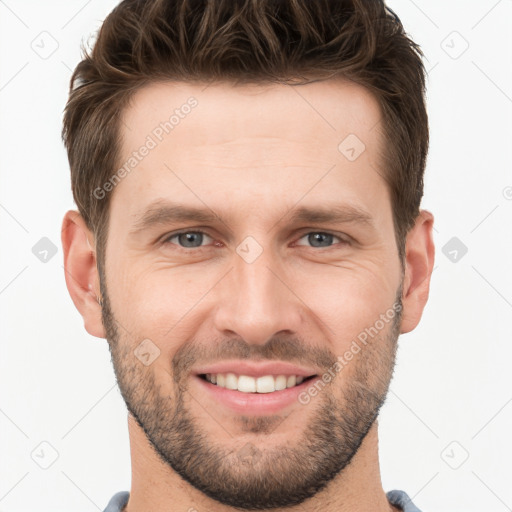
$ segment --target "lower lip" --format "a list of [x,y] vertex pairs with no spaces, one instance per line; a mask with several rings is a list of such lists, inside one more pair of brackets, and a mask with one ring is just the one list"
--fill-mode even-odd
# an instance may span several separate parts
[[218,402],[226,406],[235,412],[243,414],[262,415],[277,413],[284,408],[294,403],[300,403],[298,399],[299,394],[314,383],[315,379],[309,379],[296,386],[282,390],[269,393],[246,393],[217,386],[196,375],[195,377],[201,388]]

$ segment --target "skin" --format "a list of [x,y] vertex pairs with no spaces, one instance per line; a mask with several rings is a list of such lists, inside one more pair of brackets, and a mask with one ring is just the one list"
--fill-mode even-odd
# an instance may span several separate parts
[[[100,287],[94,236],[76,211],[66,212],[62,231],[67,287],[89,334],[109,339],[120,387],[128,393],[129,374],[136,377],[131,397],[142,414],[142,389],[150,389],[154,397],[181,397],[188,418],[214,448],[238,453],[249,442],[263,455],[251,468],[253,477],[273,470],[269,461],[285,447],[301,453],[306,428],[321,420],[329,404],[339,408],[341,422],[346,399],[361,380],[362,371],[368,369],[367,396],[385,396],[391,377],[398,333],[408,333],[417,326],[427,301],[434,260],[433,214],[423,209],[407,237],[405,269],[402,273],[395,240],[390,195],[379,164],[382,141],[379,105],[363,87],[336,79],[295,87],[280,85],[183,84],[171,83],[152,84],[137,92],[123,115],[121,163],[143,144],[149,133],[192,95],[199,103],[111,192],[109,229],[105,260],[105,283]],[[200,363],[208,363],[214,347],[222,353],[232,339],[255,355],[263,355],[271,340],[303,348],[301,363],[327,369],[321,363],[345,354],[353,340],[396,303],[397,290],[401,296],[402,313],[394,333],[391,321],[307,406],[295,403],[276,416],[240,415],[207,401],[182,364],[184,352]],[[159,457],[138,421],[128,414],[132,464],[132,487],[126,511],[163,510],[231,511],[236,509],[209,497],[185,479]],[[309,499],[285,509],[291,512],[392,510],[381,484],[378,457],[378,424],[373,421],[349,463]],[[168,222],[132,233],[141,213],[157,198],[212,210],[219,218],[214,222]],[[373,227],[361,222],[289,223],[290,212],[301,206],[317,207],[349,204],[369,214]],[[147,368],[134,358],[133,350],[148,337],[160,349],[160,356]],[[349,161],[337,148],[347,134],[356,134],[366,148],[355,161]],[[180,247],[178,237],[168,238],[178,231],[194,232],[198,227],[207,232],[200,248]],[[248,235],[255,239],[263,251],[250,265],[235,250]],[[107,291],[113,329],[105,329],[105,312],[95,299]],[[327,247],[313,246],[309,233],[331,233],[335,236]],[[234,476],[247,476],[237,457],[229,460]],[[174,401],[159,404],[171,414]]]

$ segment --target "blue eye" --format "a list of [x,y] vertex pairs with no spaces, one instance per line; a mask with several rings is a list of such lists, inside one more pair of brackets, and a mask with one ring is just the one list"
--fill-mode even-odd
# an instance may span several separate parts
[[[174,243],[170,241],[176,237],[178,241],[181,248],[196,248],[201,247],[205,236],[211,238],[205,232],[196,230],[197,231],[187,231],[179,233],[174,234],[165,239],[163,243]],[[178,245],[177,243],[173,245]]]
[[[307,237],[307,241],[311,244],[311,246],[316,248],[329,247],[333,245],[333,239],[338,239],[342,243],[348,243],[348,242],[333,234],[325,232],[310,232],[300,238],[302,239]],[[296,245],[302,245],[301,243]]]
[[[195,230],[193,231],[184,231],[170,235],[161,242],[164,244],[169,244],[176,245],[183,249],[192,249],[204,247],[205,237],[211,240],[213,239],[206,233],[200,230]],[[299,240],[306,239],[312,248],[328,248],[337,243],[341,243],[342,245],[349,244],[349,242],[336,235],[326,232],[316,231],[312,231],[302,236]],[[295,245],[306,245],[298,243]],[[172,241],[176,238],[176,242]]]

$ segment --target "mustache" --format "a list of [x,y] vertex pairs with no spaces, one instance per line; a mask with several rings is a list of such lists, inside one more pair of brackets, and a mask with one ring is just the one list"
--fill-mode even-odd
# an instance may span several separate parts
[[249,359],[270,361],[277,360],[308,366],[312,365],[326,370],[334,365],[337,360],[336,355],[327,348],[318,346],[310,346],[302,340],[296,337],[275,336],[264,344],[251,344],[240,338],[233,338],[207,343],[200,343],[192,342],[183,344],[173,357],[172,366],[175,380],[179,382],[188,376],[192,367],[199,364],[208,364],[230,359]]

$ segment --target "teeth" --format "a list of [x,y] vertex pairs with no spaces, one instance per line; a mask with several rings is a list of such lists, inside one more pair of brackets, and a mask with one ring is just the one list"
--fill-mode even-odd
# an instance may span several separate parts
[[263,376],[256,378],[250,376],[242,375],[237,376],[233,373],[225,374],[206,374],[206,380],[220,387],[247,393],[269,393],[293,387],[303,382],[305,377],[301,376],[291,375],[290,376],[280,375],[276,376],[270,375]]
[[275,391],[275,380],[273,376],[267,375],[269,376],[263,376],[256,379],[256,391],[259,393],[269,393]]
[[238,379],[238,385],[236,389],[237,389],[242,392],[251,393],[257,392],[256,391],[256,379],[252,378],[253,377],[241,375]]
[[287,380],[286,376],[281,375],[275,378],[275,390],[281,390],[286,389],[287,385]]
[[232,373],[228,373],[227,375],[226,373],[225,386],[228,389],[234,390],[237,390],[238,382],[236,375]]

